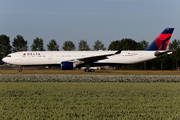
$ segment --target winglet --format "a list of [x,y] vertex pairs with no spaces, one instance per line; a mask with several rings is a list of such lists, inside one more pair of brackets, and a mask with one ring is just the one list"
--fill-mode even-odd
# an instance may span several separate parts
[[120,54],[122,50],[120,49],[114,54]]

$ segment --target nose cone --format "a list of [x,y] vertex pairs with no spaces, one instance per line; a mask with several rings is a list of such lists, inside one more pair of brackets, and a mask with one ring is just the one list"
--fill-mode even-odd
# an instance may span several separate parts
[[6,57],[1,60],[6,63]]

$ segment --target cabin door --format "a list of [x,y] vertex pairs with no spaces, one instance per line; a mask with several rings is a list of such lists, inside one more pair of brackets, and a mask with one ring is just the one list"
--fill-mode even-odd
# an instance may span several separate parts
[[16,56],[15,59],[16,60],[20,60],[20,55],[18,54],[14,55]]

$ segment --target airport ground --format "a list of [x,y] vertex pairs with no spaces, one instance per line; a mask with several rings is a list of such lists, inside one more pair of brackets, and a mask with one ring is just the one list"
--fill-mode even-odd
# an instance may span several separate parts
[[101,74],[100,75],[104,74],[105,75],[180,75],[180,71],[176,70],[97,70],[94,72],[85,72],[82,70],[67,70],[51,69],[47,69],[49,70],[43,69],[29,69],[31,70],[26,69],[21,72],[18,71],[18,69],[0,69],[0,74],[78,74],[76,75],[81,74],[88,74],[92,75],[97,74],[97,75]]
[[[84,119],[91,119],[95,120],[104,119],[131,119],[136,120],[153,119],[170,119],[174,120],[176,119],[180,119],[180,82],[167,82],[169,83],[159,82],[152,83],[150,82],[146,83],[142,82],[128,82],[124,83],[120,82],[0,82],[0,119],[30,119],[28,120],[37,119],[71,119],[75,120]],[[80,75],[100,75],[167,75],[180,75],[180,71],[148,71],[115,70],[96,70],[95,72],[91,72],[87,73],[82,70],[68,70],[64,71],[55,69],[56,70],[35,70],[23,70],[21,73],[17,70],[0,70],[0,74],[5,74],[9,76],[9,74],[16,74],[19,76],[23,76],[20,74],[44,74],[45,78],[47,74]]]

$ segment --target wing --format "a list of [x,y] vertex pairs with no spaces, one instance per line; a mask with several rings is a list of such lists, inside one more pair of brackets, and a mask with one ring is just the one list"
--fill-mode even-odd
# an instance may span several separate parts
[[83,63],[94,62],[100,60],[107,59],[107,56],[111,56],[116,54],[120,54],[122,50],[121,49],[116,52],[112,54],[99,55],[90,57],[86,57],[82,58],[69,60],[69,61],[76,62],[79,64]]
[[89,57],[77,59],[80,61],[87,62],[94,62],[100,60],[107,59],[107,56],[111,56],[116,54],[120,54],[122,50],[118,50],[117,52],[113,54],[109,54],[96,56]]

